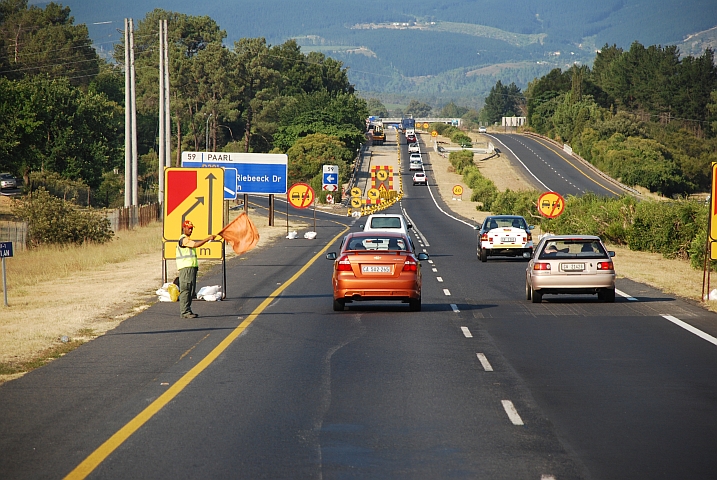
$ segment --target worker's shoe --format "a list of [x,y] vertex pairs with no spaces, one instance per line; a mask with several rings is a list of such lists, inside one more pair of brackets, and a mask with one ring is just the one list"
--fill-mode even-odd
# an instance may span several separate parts
[[197,314],[193,313],[186,313],[181,315],[181,318],[197,318],[198,316]]

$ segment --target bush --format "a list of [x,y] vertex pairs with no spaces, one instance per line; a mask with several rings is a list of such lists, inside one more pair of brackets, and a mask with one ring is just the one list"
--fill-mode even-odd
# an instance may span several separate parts
[[706,228],[707,218],[707,210],[704,205],[694,201],[676,201],[674,202],[641,202],[637,204],[632,228],[628,234],[628,244],[631,249],[659,253],[668,258],[676,258],[687,259],[694,240],[698,235],[700,228]]
[[454,151],[449,154],[449,160],[455,170],[459,175],[463,175],[464,170],[468,167],[474,166],[473,159],[473,151],[463,150],[465,151]]
[[110,228],[110,222],[102,213],[89,209],[82,209],[69,202],[51,195],[47,190],[41,188],[33,192],[32,196],[20,202],[13,212],[16,216],[28,222],[28,245],[33,246],[44,244],[55,244],[62,245],[71,244],[80,245],[86,242],[105,243],[111,240],[114,234]]

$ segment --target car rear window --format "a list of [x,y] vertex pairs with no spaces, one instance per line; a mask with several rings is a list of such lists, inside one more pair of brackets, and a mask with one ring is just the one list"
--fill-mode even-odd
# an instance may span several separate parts
[[400,219],[396,217],[377,217],[371,219],[370,228],[390,228],[401,229],[402,227]]
[[410,251],[410,247],[404,238],[379,236],[363,236],[359,238],[354,238],[350,240],[345,250],[352,250],[357,251],[364,250],[373,251],[377,250],[394,251]]
[[509,218],[493,217],[489,217],[486,222],[488,229],[501,228],[519,228],[527,231],[527,225],[525,221],[522,217]]
[[608,255],[600,241],[595,240],[575,239],[562,240],[547,241],[539,256],[540,259],[563,258],[606,258]]

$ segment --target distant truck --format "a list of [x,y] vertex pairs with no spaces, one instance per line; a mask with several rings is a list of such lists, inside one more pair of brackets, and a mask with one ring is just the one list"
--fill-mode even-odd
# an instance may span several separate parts
[[401,121],[401,128],[404,133],[406,136],[413,135],[415,136],[415,119],[411,118],[403,118]]
[[373,145],[383,145],[385,141],[385,133],[384,128],[383,121],[379,119],[374,117],[369,117],[368,131],[369,137]]

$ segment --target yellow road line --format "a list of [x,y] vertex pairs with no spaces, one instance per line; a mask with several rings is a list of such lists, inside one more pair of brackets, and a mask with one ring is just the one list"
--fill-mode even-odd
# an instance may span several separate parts
[[294,282],[350,228],[344,225],[344,230],[338,234],[320,251],[313,257],[294,275],[273,292],[234,330],[204,358],[166,391],[101,445],[65,477],[66,480],[84,479],[133,434],[171,401],[230,346],[266,308],[269,304]]
[[625,193],[620,193],[616,192],[592,178],[574,164],[564,156],[564,152],[560,150],[555,149],[553,145],[549,143],[533,137],[532,138],[538,143],[555,152],[562,159],[569,164],[576,170],[582,174],[591,181],[619,197]]

